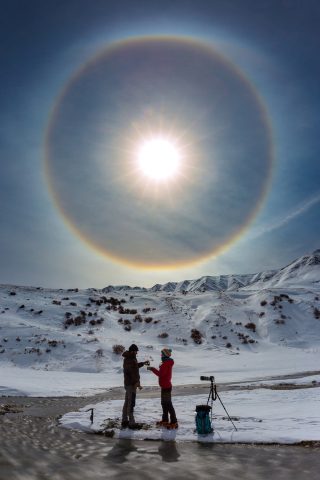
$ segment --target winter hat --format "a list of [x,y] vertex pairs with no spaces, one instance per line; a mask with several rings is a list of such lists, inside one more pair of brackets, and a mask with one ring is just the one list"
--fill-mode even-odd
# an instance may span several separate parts
[[172,353],[172,350],[168,348],[165,348],[161,350],[161,353],[162,357],[170,357]]
[[129,352],[135,351],[139,351],[139,350],[136,344],[132,344],[129,348]]

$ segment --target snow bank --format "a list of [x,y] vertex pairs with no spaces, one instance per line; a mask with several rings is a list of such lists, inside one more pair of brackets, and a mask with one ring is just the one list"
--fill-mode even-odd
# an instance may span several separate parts
[[[165,429],[155,427],[156,420],[161,418],[161,408],[159,399],[137,399],[135,414],[136,421],[146,423],[150,428],[146,430],[134,430],[114,428],[114,438],[149,439],[185,441],[248,443],[292,443],[309,440],[320,440],[320,397],[318,388],[297,390],[277,391],[263,389],[252,391],[232,391],[220,393],[220,397],[236,427],[236,432],[228,419],[219,401],[215,401],[213,407],[213,418],[214,433],[209,435],[197,435],[195,431],[194,414],[195,405],[206,403],[207,395],[181,396],[173,397],[173,402],[179,422],[179,429],[175,431],[169,431]],[[97,432],[102,430],[106,419],[116,420],[120,424],[123,400],[114,400],[99,403],[95,405],[89,405],[77,412],[71,412],[63,416],[60,423],[63,427],[90,432]],[[91,426],[88,409],[94,407],[94,421]]]

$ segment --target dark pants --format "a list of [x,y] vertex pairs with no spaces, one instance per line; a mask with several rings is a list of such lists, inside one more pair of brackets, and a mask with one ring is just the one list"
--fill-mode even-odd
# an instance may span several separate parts
[[132,398],[131,409],[132,413],[134,410],[134,408],[136,404],[136,393],[135,390],[132,394]]
[[172,404],[171,395],[172,388],[168,388],[166,389],[162,388],[161,391],[161,404],[163,411],[162,417],[162,421],[167,422],[169,421],[169,414],[170,416],[170,422],[175,424],[177,420],[174,408]]
[[136,387],[132,385],[128,385],[130,386],[125,386],[125,399],[122,412],[122,422],[129,422],[129,424],[134,424],[135,422],[133,411],[132,401],[135,396],[136,391]]

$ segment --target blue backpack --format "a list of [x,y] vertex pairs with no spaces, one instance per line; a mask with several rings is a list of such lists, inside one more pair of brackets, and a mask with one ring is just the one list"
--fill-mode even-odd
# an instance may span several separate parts
[[211,406],[207,405],[197,405],[196,408],[196,414],[195,418],[196,428],[198,434],[209,434],[213,432],[211,421],[209,414],[211,409]]

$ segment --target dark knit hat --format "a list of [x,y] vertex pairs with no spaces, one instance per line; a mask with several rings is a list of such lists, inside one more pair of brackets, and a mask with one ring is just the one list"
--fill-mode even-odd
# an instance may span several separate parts
[[161,355],[165,357],[170,357],[172,353],[172,350],[168,348],[165,348],[161,350]]
[[129,348],[129,350],[130,352],[135,351],[139,351],[139,350],[136,344],[132,344]]

